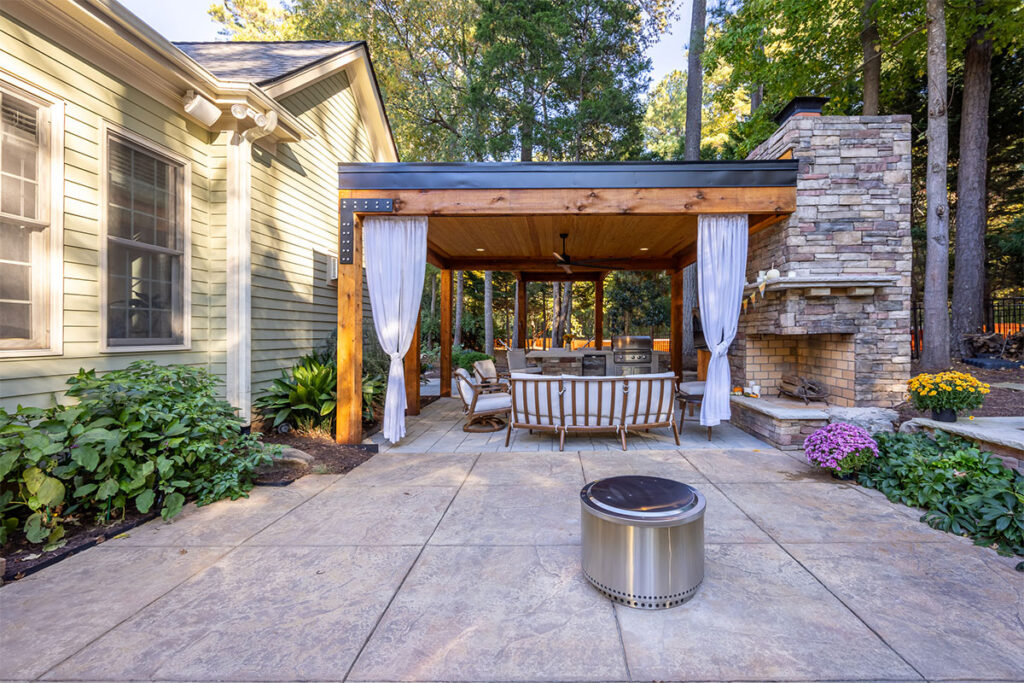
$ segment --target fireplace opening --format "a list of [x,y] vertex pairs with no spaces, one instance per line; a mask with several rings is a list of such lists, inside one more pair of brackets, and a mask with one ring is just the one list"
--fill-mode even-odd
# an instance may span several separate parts
[[745,365],[746,381],[750,384],[760,384],[762,396],[772,397],[777,396],[783,377],[796,376],[817,380],[828,388],[828,400],[830,404],[841,406],[854,406],[854,388],[855,370],[854,339],[852,334],[827,333],[823,334],[780,335],[776,334],[754,334],[747,337]]

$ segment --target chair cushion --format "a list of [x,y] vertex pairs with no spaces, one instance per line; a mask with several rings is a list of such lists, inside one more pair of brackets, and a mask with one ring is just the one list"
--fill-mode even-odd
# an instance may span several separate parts
[[478,378],[485,380],[497,380],[497,372],[493,360],[489,359],[485,359],[473,362],[474,371]]
[[457,368],[455,372],[456,384],[459,395],[467,410],[472,400],[475,384],[467,371],[462,368]]
[[511,395],[504,392],[481,395],[477,400],[475,408],[475,412],[488,412],[493,410],[506,409],[511,409]]
[[673,415],[675,402],[675,379],[673,373],[658,373],[660,374],[626,376],[626,390],[624,420],[625,426],[636,426],[669,422]]
[[703,396],[705,391],[705,381],[690,381],[688,382],[683,382],[678,385],[678,389],[680,393],[692,396]]

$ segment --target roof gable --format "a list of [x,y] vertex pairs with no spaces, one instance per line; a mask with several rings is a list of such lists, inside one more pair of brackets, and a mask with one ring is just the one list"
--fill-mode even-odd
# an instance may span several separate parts
[[214,42],[175,42],[174,45],[216,76],[223,79],[251,82],[261,86],[270,84],[322,61],[324,61],[362,45],[362,41],[295,41],[273,42],[218,41]]

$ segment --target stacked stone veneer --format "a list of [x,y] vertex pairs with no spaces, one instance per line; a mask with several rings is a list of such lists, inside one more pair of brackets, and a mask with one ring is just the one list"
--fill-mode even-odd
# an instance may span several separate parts
[[774,335],[748,334],[746,338],[746,358],[745,369],[747,383],[760,385],[764,395],[775,395],[779,378],[786,375],[812,376],[828,384],[831,394],[828,402],[842,406],[853,406],[855,402],[855,372],[854,335],[842,334]]
[[[810,288],[770,290],[740,317],[737,336],[730,353],[734,384],[746,384],[751,377],[761,380],[764,395],[773,384],[759,363],[778,364],[770,372],[780,372],[794,365],[784,359],[798,355],[804,342],[797,338],[787,344],[785,336],[817,335],[815,353],[827,355],[842,405],[889,406],[902,402],[910,369],[910,281],[912,250],[910,235],[910,120],[908,116],[851,117],[796,116],[787,120],[773,136],[750,154],[751,159],[798,158],[797,210],[788,219],[750,236],[747,281],[755,282],[758,271],[777,267],[785,277],[790,270],[801,277],[829,279],[850,276],[875,276],[886,281],[884,286],[833,288],[825,295]],[[767,337],[775,346],[760,348]]]

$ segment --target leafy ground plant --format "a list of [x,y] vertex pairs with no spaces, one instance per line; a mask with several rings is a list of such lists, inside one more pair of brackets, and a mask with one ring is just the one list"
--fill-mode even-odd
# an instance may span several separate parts
[[977,545],[993,546],[1003,555],[1024,555],[1024,477],[1003,465],[1001,461],[981,451],[971,443],[936,431],[934,438],[924,434],[881,433],[876,435],[880,456],[868,464],[859,474],[859,484],[880,490],[892,501],[926,509],[921,519],[936,529],[971,537]]
[[335,362],[323,362],[312,356],[305,356],[291,371],[283,370],[280,378],[274,380],[270,387],[255,401],[255,406],[265,420],[269,421],[275,429],[285,423],[302,430],[324,429],[329,430],[333,422],[336,405],[337,371]]
[[254,469],[272,457],[254,435],[244,434],[231,406],[216,396],[217,379],[204,369],[185,366],[160,366],[148,361],[136,361],[126,369],[98,375],[93,371],[82,371],[68,380],[70,397],[78,399],[78,404],[45,409],[21,408],[12,415],[0,409],[0,528],[4,537],[20,526],[30,542],[47,542],[47,548],[60,543],[64,521],[74,515],[92,514],[104,522],[122,514],[129,504],[144,513],[156,507],[166,520],[175,516],[190,497],[202,505],[225,497],[238,498],[252,487]]

